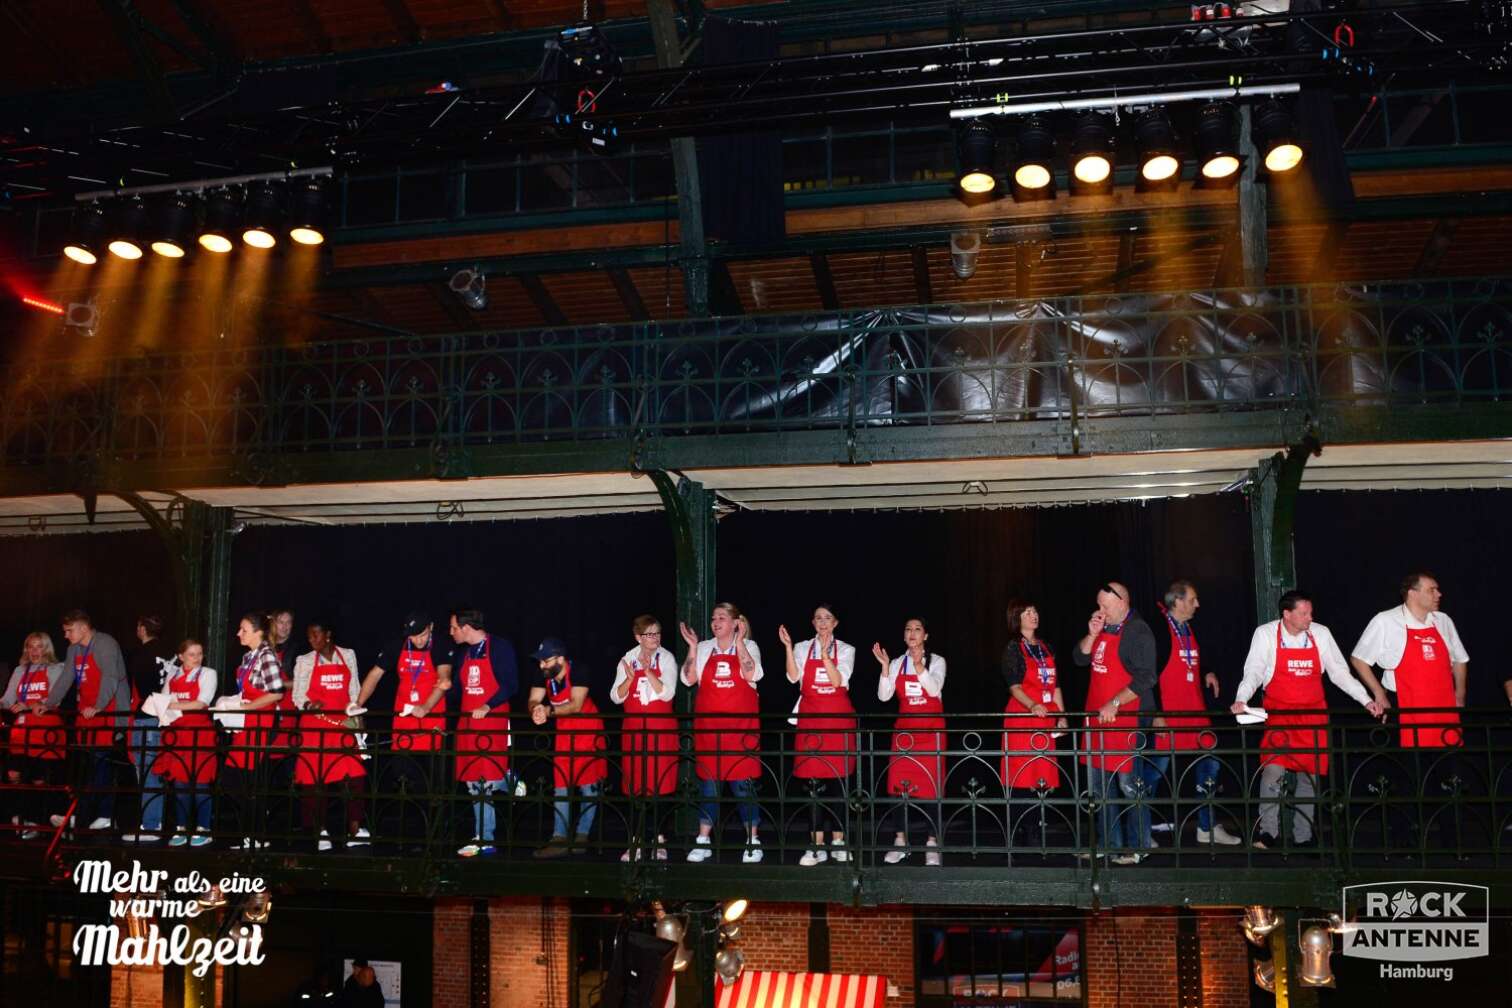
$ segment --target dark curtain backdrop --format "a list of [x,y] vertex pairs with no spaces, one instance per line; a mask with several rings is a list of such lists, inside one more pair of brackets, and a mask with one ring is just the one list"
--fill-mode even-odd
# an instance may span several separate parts
[[[783,678],[776,632],[779,623],[805,638],[814,604],[826,600],[839,611],[841,636],[861,651],[854,695],[861,710],[876,710],[873,640],[898,654],[903,620],[917,614],[929,621],[931,646],[951,663],[946,705],[954,711],[1000,709],[1007,695],[996,662],[1009,633],[1002,616],[1009,598],[1024,593],[1037,602],[1064,672],[1070,702],[1080,704],[1085,681],[1069,660],[1102,581],[1123,579],[1157,633],[1164,633],[1154,603],[1172,577],[1196,581],[1203,603],[1195,623],[1208,667],[1220,672],[1227,697],[1236,684],[1253,624],[1249,522],[1242,494],[1180,499],[1039,509],[921,513],[735,513],[718,525],[719,595],[746,608],[769,666],[762,701],[772,711],[788,710],[796,692]],[[614,660],[630,646],[629,621],[638,612],[673,613],[672,538],[659,512],[595,518],[421,526],[252,528],[235,539],[231,617],[256,606],[293,608],[302,640],[304,621],[317,615],[336,624],[338,641],[356,649],[363,665],[395,637],[409,608],[426,607],[441,620],[452,606],[474,605],[489,614],[491,628],[512,638],[522,656],[545,634],[561,635],[598,678],[595,693],[605,694]],[[1348,650],[1371,614],[1396,602],[1396,583],[1407,568],[1424,564],[1437,573],[1472,658],[1472,701],[1497,702],[1504,668],[1492,655],[1512,537],[1505,491],[1435,493],[1303,493],[1296,516],[1300,582],[1318,598],[1317,614]],[[134,619],[143,610],[167,611],[173,602],[165,556],[155,536],[144,532],[0,539],[0,558],[12,586],[0,616],[0,655],[11,662],[25,632],[37,626],[56,633],[59,614],[74,604],[89,608],[99,625],[129,642]]]

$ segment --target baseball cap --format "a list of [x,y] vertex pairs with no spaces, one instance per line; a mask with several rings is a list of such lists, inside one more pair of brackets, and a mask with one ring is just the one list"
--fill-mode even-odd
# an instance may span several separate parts
[[405,633],[411,636],[421,633],[433,622],[429,614],[417,610],[409,613],[404,624]]
[[554,637],[548,637],[543,639],[530,657],[538,661],[568,654],[564,641]]

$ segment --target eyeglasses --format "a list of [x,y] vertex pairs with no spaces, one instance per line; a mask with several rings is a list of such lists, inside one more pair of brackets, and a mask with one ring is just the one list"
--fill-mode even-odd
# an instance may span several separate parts
[[659,631],[644,631],[638,636],[660,638],[663,634]]
[[1124,600],[1124,597],[1112,584],[1106,583],[1101,586],[1100,590],[1114,595],[1114,596],[1120,600]]

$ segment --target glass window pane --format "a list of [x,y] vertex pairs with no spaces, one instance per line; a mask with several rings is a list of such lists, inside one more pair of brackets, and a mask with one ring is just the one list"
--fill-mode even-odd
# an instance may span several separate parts
[[353,226],[392,223],[395,217],[396,178],[393,174],[377,177],[356,177],[349,180],[346,187],[346,226]]
[[400,194],[399,219],[406,221],[439,219],[446,217],[446,176],[440,173],[404,174],[400,180]]
[[475,169],[469,169],[466,181],[466,211],[467,215],[502,214],[515,212],[517,195],[516,185],[517,175],[515,166],[510,166]]
[[885,134],[875,134],[857,137],[834,137],[832,151],[832,181],[835,186],[884,184],[890,181],[890,162],[889,137]]

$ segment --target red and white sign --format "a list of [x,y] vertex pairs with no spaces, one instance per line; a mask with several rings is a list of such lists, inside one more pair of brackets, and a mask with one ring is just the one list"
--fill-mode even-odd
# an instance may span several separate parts
[[716,1008],[884,1008],[887,992],[886,977],[874,975],[852,975],[746,970],[733,984],[727,985],[716,978]]

